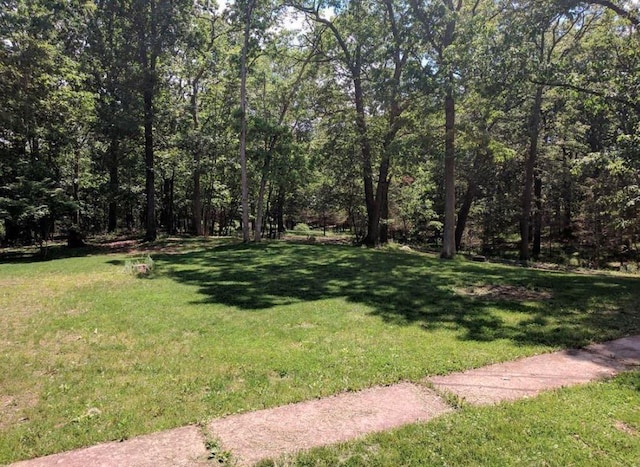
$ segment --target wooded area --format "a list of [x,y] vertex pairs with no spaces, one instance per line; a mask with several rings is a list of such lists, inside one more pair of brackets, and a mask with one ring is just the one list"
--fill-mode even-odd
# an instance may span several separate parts
[[138,232],[153,241],[159,232],[225,236],[242,230],[244,241],[278,235],[300,223],[354,232],[356,241],[371,247],[395,241],[436,244],[446,259],[463,250],[495,255],[517,254],[521,260],[577,258],[594,267],[608,260],[637,261],[640,242],[640,3],[636,0],[376,0],[239,0],[226,6],[203,0],[12,0],[0,2],[0,237],[3,244],[27,244],[70,233]]

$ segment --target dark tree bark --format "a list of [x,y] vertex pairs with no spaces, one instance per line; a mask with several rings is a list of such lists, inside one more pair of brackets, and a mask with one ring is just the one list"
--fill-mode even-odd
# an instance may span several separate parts
[[145,222],[146,226],[145,241],[154,241],[157,237],[157,228],[155,216],[155,188],[154,147],[153,126],[154,116],[153,101],[154,91],[153,78],[148,71],[145,77],[145,82],[143,95],[144,101],[144,135],[146,178],[145,188],[146,198],[146,215]]
[[538,85],[530,113],[528,126],[529,146],[525,162],[524,187],[522,201],[522,208],[520,224],[521,235],[520,254],[520,260],[525,261],[529,260],[531,212],[533,197],[534,172],[536,165],[537,159],[541,112],[544,89],[542,85]]
[[247,129],[247,57],[250,38],[252,13],[255,5],[255,0],[250,0],[246,2],[245,10],[243,44],[241,52],[240,69],[240,116],[241,120],[240,125],[240,145],[239,152],[241,168],[241,182],[242,198],[241,202],[242,216],[242,228],[243,242],[247,244],[250,240],[249,211],[249,198],[246,149]]
[[[139,60],[142,71],[141,89],[143,98],[144,120],[144,148],[145,170],[145,193],[146,197],[145,218],[145,241],[154,241],[157,237],[157,228],[155,214],[155,177],[154,136],[153,132],[154,118],[154,105],[156,73],[157,52],[152,44],[157,40],[156,19],[156,4],[153,0],[149,5],[149,13],[145,12],[144,8],[137,12],[136,24],[139,44]],[[143,16],[149,14],[148,20]]]
[[111,141],[108,158],[109,162],[109,193],[108,216],[108,232],[113,232],[117,229],[118,215],[118,203],[119,181],[119,148],[120,146],[117,137],[113,136]]
[[389,227],[388,218],[389,214],[388,199],[389,183],[385,183],[385,189],[383,195],[381,211],[381,216],[382,222],[380,228],[380,243],[383,245],[389,242]]
[[365,196],[365,204],[367,212],[367,233],[363,241],[366,246],[373,247],[379,243],[379,226],[380,212],[376,210],[376,202],[373,184],[372,152],[369,138],[364,101],[364,92],[362,86],[362,63],[360,46],[358,45],[355,54],[355,61],[351,71],[354,88],[354,100],[356,111],[356,125],[358,132],[363,172],[363,180]]
[[169,234],[175,234],[174,215],[174,187],[175,169],[170,177],[165,177],[163,181],[162,222],[163,226]]
[[462,244],[462,238],[466,225],[471,207],[477,194],[477,186],[474,181],[470,181],[462,201],[462,204],[459,210],[458,215],[455,232],[455,239],[456,251],[460,251]]
[[[202,204],[201,185],[200,181],[201,175],[201,159],[200,148],[196,147],[194,153],[193,187],[192,206],[192,225],[193,233],[197,236],[202,236],[204,232],[202,222]],[[196,133],[199,128],[198,102],[199,76],[192,81],[191,109],[193,128]]]
[[444,104],[445,116],[445,144],[444,177],[445,203],[443,241],[440,257],[444,259],[451,259],[455,256],[456,248],[455,229],[456,231],[455,210],[456,199],[455,194],[455,108],[453,64],[449,63],[445,53],[454,43],[457,17],[463,6],[463,0],[441,0],[447,16],[443,17],[444,29],[441,35],[435,32],[433,19],[426,12],[422,3],[417,0],[410,0],[412,10],[424,28],[427,41],[434,47],[438,54],[438,67],[446,71],[445,80],[446,92]]
[[541,250],[542,224],[542,181],[540,175],[536,172],[534,176],[534,193],[536,209],[533,218],[534,223],[533,228],[533,234],[532,257],[537,260],[540,256]]
[[445,217],[443,237],[443,245],[441,253],[441,258],[450,259],[454,257],[456,252],[455,231],[455,103],[451,87],[449,87],[445,101],[445,165],[444,169],[445,185]]
[[284,187],[280,185],[278,192],[276,200],[276,215],[278,234],[285,232],[284,214],[285,192]]
[[[355,120],[361,159],[364,190],[364,198],[367,215],[366,233],[362,240],[362,244],[372,248],[381,244],[381,222],[386,213],[387,194],[390,181],[390,168],[391,164],[390,151],[383,149],[377,176],[377,185],[374,184],[373,153],[367,121],[367,112],[365,108],[365,98],[363,86],[363,68],[362,45],[357,42],[351,50],[348,42],[332,22],[322,17],[317,9],[296,5],[299,10],[313,16],[314,20],[328,28],[333,34],[342,52],[341,62],[348,68],[353,88],[353,101],[355,105],[356,115]],[[399,94],[398,89],[402,72],[406,63],[407,55],[402,56],[402,36],[396,26],[396,16],[392,2],[384,0],[393,41],[394,77],[391,84],[393,88],[389,104],[391,109],[388,129],[384,144],[387,149],[400,128],[399,117],[403,110],[397,101]]]

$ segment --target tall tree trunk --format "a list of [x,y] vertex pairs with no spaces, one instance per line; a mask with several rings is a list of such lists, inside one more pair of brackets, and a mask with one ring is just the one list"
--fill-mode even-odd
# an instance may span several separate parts
[[276,214],[278,230],[278,234],[285,232],[284,213],[284,206],[285,198],[284,187],[281,185],[278,192],[277,199]]
[[151,2],[151,19],[149,23],[149,30],[144,26],[145,22],[141,17],[138,25],[139,57],[143,75],[142,80],[142,86],[144,117],[144,142],[145,164],[145,192],[146,196],[145,225],[146,230],[145,241],[154,241],[157,236],[157,228],[155,214],[155,185],[154,152],[154,137],[153,133],[154,115],[155,76],[157,57],[153,47],[148,44],[156,39],[155,8],[155,2]]
[[522,210],[520,224],[521,235],[520,254],[520,260],[527,261],[530,259],[529,251],[530,237],[529,239],[531,212],[533,193],[534,172],[537,160],[539,132],[543,94],[544,90],[542,85],[537,87],[529,118],[528,130],[529,138],[529,147],[525,163],[524,186],[522,201]]
[[118,170],[119,162],[119,142],[116,136],[112,136],[109,152],[109,194],[108,217],[108,232],[113,232],[117,229],[118,213],[119,172]]
[[535,172],[534,179],[534,192],[536,209],[533,218],[534,222],[533,229],[533,236],[532,257],[537,260],[540,256],[541,250],[542,218],[542,181],[539,173]]
[[384,184],[384,189],[382,194],[381,205],[381,214],[380,237],[380,243],[383,245],[388,243],[389,239],[389,215],[388,194],[390,181]]
[[[155,180],[154,157],[153,124],[154,117],[153,110],[153,97],[154,93],[153,86],[153,77],[149,76],[145,77],[144,104],[144,130],[145,152],[146,181],[145,185],[146,199],[146,219],[145,217],[146,229],[145,240],[150,241],[154,241],[157,237],[157,229],[155,215]],[[146,74],[151,74],[149,70]]]
[[174,200],[174,188],[175,168],[172,172],[171,177],[165,177],[163,181],[163,200],[162,217],[163,225],[168,233],[171,234],[175,233],[174,220],[174,212],[173,208]]
[[477,193],[477,186],[474,181],[470,181],[462,201],[462,204],[458,213],[458,217],[455,230],[455,245],[456,251],[460,251],[462,244],[462,239],[468,218],[470,210]]
[[266,189],[268,178],[268,172],[269,168],[270,156],[268,155],[265,160],[264,165],[262,171],[257,202],[256,211],[256,215],[254,237],[254,242],[260,242],[262,235],[262,228],[264,213],[264,201]]
[[567,149],[563,147],[562,150],[563,155],[562,159],[563,171],[563,185],[562,200],[563,204],[562,209],[562,214],[560,226],[560,237],[562,241],[567,241],[571,240],[573,236],[572,227],[572,190],[571,184],[572,178],[570,172],[568,161],[568,153]]
[[79,194],[80,188],[79,184],[80,176],[80,152],[76,148],[74,160],[73,196],[73,199],[75,203],[75,216],[74,223],[79,227],[81,220],[81,213],[79,199]]
[[361,52],[359,46],[355,54],[355,64],[352,70],[352,74],[354,87],[354,98],[356,110],[356,125],[358,132],[363,172],[363,177],[365,196],[365,203],[367,214],[367,233],[363,241],[366,246],[373,247],[379,243],[379,210],[377,212],[373,184],[372,153],[368,133],[364,100],[364,92],[362,87]]
[[248,0],[245,9],[243,44],[241,52],[240,71],[241,84],[240,85],[240,114],[241,119],[240,140],[240,147],[239,151],[241,168],[241,182],[242,198],[241,202],[242,216],[242,224],[243,242],[248,243],[250,239],[249,214],[249,198],[246,151],[247,127],[247,56],[250,39],[251,23],[252,12],[255,4],[255,0]]
[[[204,232],[202,222],[202,210],[201,185],[200,181],[201,175],[201,158],[200,147],[195,147],[194,158],[193,183],[192,212],[192,225],[193,233],[197,236],[202,236]],[[198,79],[194,79],[192,84],[191,107],[192,120],[194,132],[199,131],[198,98]]]
[[[455,189],[455,115],[454,82],[453,72],[449,70],[447,76],[445,103],[445,148],[444,171],[445,204],[443,242],[440,258],[451,259],[455,257],[456,250],[455,235],[455,206],[456,202]],[[445,57],[445,51],[453,44],[456,26],[456,20],[454,15],[447,23],[441,43],[442,47],[439,52],[439,60],[446,68],[450,67]],[[444,0],[445,7],[452,13],[459,12],[464,2],[459,0],[455,6],[452,0]]]
[[445,159],[444,163],[445,191],[445,219],[444,226],[443,245],[441,253],[441,258],[450,259],[454,257],[456,252],[455,235],[455,102],[453,96],[452,84],[450,81],[445,100]]

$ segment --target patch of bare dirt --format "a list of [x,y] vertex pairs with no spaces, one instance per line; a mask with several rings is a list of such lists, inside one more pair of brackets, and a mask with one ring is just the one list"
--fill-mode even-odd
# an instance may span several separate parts
[[37,395],[34,392],[26,391],[18,396],[12,396],[0,395],[0,430],[6,429],[16,424],[28,421],[25,411],[36,406],[39,400]]
[[549,291],[538,289],[530,289],[522,286],[502,285],[491,285],[487,286],[483,286],[466,288],[458,291],[462,295],[486,299],[498,300],[521,301],[539,301],[551,299],[552,295]]
[[632,436],[638,436],[638,432],[636,429],[621,421],[616,421],[615,425],[616,426],[614,427],[620,431]]
[[100,248],[107,250],[108,252],[117,253],[140,254],[154,252],[168,254],[174,254],[182,251],[181,245],[177,242],[173,242],[158,244],[147,244],[139,240],[125,240],[100,244]]
[[285,241],[291,243],[318,244],[349,245],[353,245],[353,238],[346,236],[342,237],[338,236],[324,236],[320,233],[317,235],[313,234],[307,235],[302,235],[288,234],[282,239]]

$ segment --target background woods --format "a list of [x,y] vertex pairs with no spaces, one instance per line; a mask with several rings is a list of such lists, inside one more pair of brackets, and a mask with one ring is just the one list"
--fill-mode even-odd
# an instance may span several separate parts
[[70,231],[139,233],[151,241],[159,232],[223,236],[244,231],[244,240],[275,236],[300,224],[351,232],[357,241],[372,247],[392,240],[434,244],[448,259],[461,250],[520,257],[573,260],[595,265],[611,259],[626,262],[637,258],[640,229],[640,31],[640,6],[636,0],[594,1],[541,0],[518,2],[495,0],[294,0],[288,1],[244,0],[224,5],[202,0],[18,0],[0,2],[0,239],[5,245],[40,242]]

